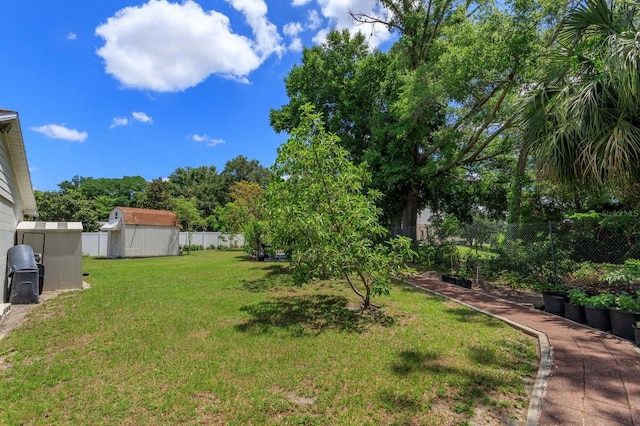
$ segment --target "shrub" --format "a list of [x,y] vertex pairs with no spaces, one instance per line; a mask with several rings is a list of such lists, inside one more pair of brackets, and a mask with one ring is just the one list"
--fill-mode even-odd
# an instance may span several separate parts
[[580,289],[572,289],[568,291],[569,302],[570,304],[583,306],[587,303],[588,296],[585,291],[584,291]]
[[615,307],[619,309],[624,311],[635,312],[640,312],[640,298],[636,297],[635,298],[631,295],[625,292],[623,292],[616,296],[615,297]]
[[603,293],[588,297],[585,301],[585,306],[597,308],[607,308],[613,306],[615,302],[615,296],[610,293]]

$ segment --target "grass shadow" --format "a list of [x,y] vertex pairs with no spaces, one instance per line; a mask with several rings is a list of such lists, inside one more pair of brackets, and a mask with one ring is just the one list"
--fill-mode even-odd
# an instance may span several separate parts
[[288,265],[282,264],[273,264],[266,267],[260,268],[260,269],[268,271],[263,277],[251,280],[241,280],[240,282],[244,290],[256,293],[273,290],[277,288],[296,286],[295,285],[290,277]]
[[281,297],[253,305],[241,307],[241,310],[251,315],[249,320],[237,326],[238,331],[259,334],[265,333],[280,332],[296,337],[316,335],[328,330],[336,330],[353,333],[361,333],[372,325],[392,326],[396,320],[379,310],[369,311],[350,309],[348,305],[348,299],[342,296],[324,295],[306,295],[304,296],[291,296]]
[[427,351],[423,352],[415,350],[406,350],[400,352],[398,356],[399,358],[398,362],[392,365],[391,369],[394,374],[401,376],[406,376],[414,372],[423,370],[423,369],[428,368],[433,369],[434,365],[431,362],[437,360],[440,356],[436,351]]
[[[450,405],[453,411],[469,418],[473,415],[476,404],[484,404],[505,389],[515,389],[521,381],[521,377],[503,375],[497,372],[503,368],[512,368],[513,359],[504,359],[498,350],[490,350],[485,346],[480,345],[470,347],[468,353],[469,363],[461,363],[443,358],[442,354],[435,350],[420,351],[413,349],[400,351],[396,362],[391,364],[390,369],[393,374],[403,378],[412,375],[423,375],[426,380],[433,380],[434,375],[439,378],[433,383],[441,383],[435,393],[436,399],[440,399],[442,403]],[[405,407],[411,411],[417,407],[412,399],[407,400],[404,395],[389,395],[384,393],[379,396],[382,404],[395,406],[400,408]],[[523,375],[533,375],[533,370],[529,370],[530,362],[522,361],[516,370]],[[499,407],[488,408],[498,414],[503,410]],[[478,368],[477,363],[491,366],[488,368]]]
[[504,323],[497,319],[478,311],[462,306],[456,307],[448,307],[444,310],[449,313],[454,314],[456,319],[461,322],[466,323],[475,323],[487,326],[494,327],[499,327],[504,325]]

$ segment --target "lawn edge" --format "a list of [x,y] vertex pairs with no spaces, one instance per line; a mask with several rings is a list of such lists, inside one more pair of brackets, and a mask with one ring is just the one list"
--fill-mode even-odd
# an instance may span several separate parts
[[[538,339],[540,354],[540,363],[531,395],[525,425],[528,426],[535,426],[539,424],[542,401],[545,393],[552,366],[552,349],[546,334],[524,325],[474,306],[461,301],[433,290],[427,289],[403,279],[401,281],[416,288],[439,296],[452,301],[481,313],[497,319],[504,322],[512,327]],[[495,299],[502,300],[500,298]]]

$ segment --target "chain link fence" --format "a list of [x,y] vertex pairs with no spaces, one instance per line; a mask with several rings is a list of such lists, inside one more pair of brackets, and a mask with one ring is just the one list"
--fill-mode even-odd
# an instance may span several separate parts
[[418,234],[418,250],[421,266],[426,269],[448,272],[476,279],[515,281],[532,284],[551,283],[565,283],[597,280],[605,273],[624,263],[628,259],[640,259],[640,233],[636,217],[610,217],[597,214],[586,214],[557,223],[552,222],[512,224],[482,220],[469,224],[448,223],[444,220],[437,220],[426,226]]

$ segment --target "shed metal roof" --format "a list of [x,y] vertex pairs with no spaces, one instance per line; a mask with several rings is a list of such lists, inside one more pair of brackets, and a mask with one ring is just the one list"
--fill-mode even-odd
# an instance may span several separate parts
[[160,210],[145,209],[126,207],[115,207],[122,212],[124,219],[124,225],[149,225],[156,226],[179,227],[179,222],[177,217],[173,212]]
[[81,222],[45,222],[25,221],[21,221],[17,226],[17,230],[32,231],[62,232],[83,232],[83,227]]

